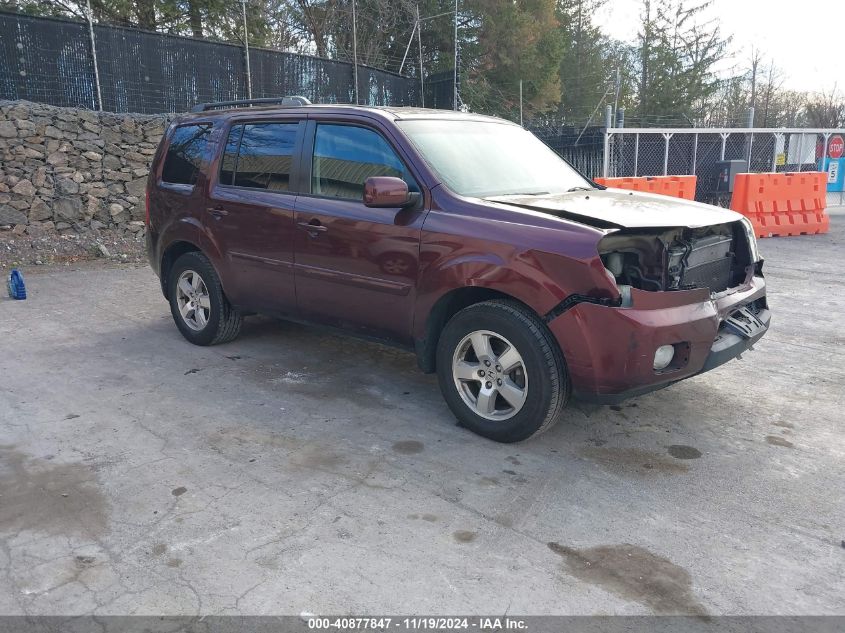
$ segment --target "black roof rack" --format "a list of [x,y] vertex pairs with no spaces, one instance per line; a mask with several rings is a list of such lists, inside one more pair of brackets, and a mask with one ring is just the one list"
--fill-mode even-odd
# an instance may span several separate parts
[[265,98],[242,100],[226,101],[207,103],[201,103],[194,106],[190,112],[203,112],[219,108],[244,107],[256,105],[263,105],[278,104],[284,107],[294,107],[311,105],[310,100],[303,96],[294,95],[275,98]]

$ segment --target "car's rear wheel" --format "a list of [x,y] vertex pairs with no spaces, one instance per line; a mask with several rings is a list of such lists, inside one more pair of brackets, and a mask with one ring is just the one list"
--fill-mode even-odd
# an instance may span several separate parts
[[179,330],[188,341],[197,345],[212,345],[231,341],[239,334],[242,323],[242,317],[229,303],[224,294],[218,275],[205,255],[198,252],[191,252],[181,256],[174,264],[168,275],[168,293],[172,316]]
[[439,339],[437,351],[437,372],[441,390],[449,407],[463,425],[482,436],[501,442],[521,441],[548,429],[557,421],[569,395],[569,384],[564,360],[557,345],[544,325],[531,311],[514,301],[492,300],[470,306],[454,315],[446,325]]

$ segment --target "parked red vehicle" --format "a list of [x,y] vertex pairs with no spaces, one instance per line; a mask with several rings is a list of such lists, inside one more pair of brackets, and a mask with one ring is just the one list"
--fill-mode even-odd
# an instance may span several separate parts
[[179,331],[193,344],[208,345],[234,340],[246,314],[258,313],[331,327],[413,349],[423,371],[437,373],[444,398],[462,425],[502,443],[523,440],[553,425],[571,396],[611,404],[714,368],[748,350],[767,330],[770,319],[760,258],[750,223],[732,211],[679,199],[604,188],[587,179],[521,127],[496,118],[446,111],[311,104],[296,96],[266,104],[264,100],[203,105],[170,125],[153,161],[147,192],[147,249]]

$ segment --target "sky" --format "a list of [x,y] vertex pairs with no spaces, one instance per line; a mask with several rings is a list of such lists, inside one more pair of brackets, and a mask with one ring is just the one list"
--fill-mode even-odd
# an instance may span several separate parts
[[[730,59],[724,62],[719,72],[726,74],[733,70],[738,72],[749,67],[752,48],[761,50],[766,70],[771,60],[780,71],[784,88],[799,90],[830,92],[835,83],[840,93],[845,92],[845,0],[804,0],[800,2],[780,0],[714,0],[706,16],[718,19],[724,36],[734,36],[729,48]],[[628,42],[635,41],[639,27],[642,0],[609,0],[596,14],[596,22],[609,36]]]

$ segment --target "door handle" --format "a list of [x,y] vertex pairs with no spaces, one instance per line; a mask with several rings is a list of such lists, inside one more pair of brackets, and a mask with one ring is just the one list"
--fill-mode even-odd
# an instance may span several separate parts
[[228,211],[221,206],[215,206],[217,207],[208,208],[207,211],[209,214],[218,219],[228,215]]
[[317,237],[318,233],[326,232],[328,229],[328,227],[322,225],[319,220],[315,218],[308,222],[297,222],[298,226],[308,232],[311,237]]

